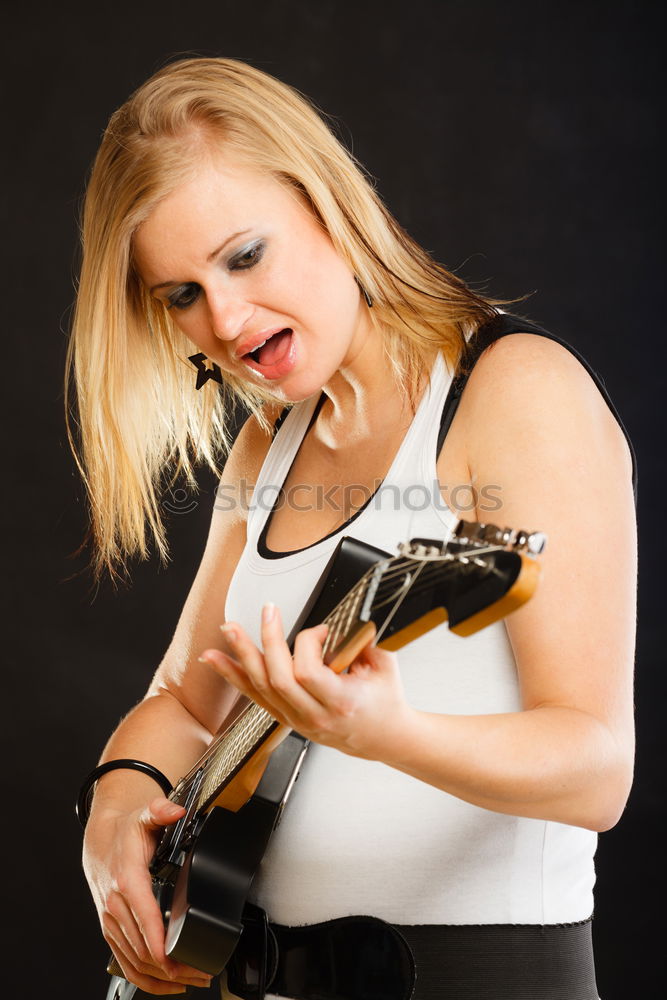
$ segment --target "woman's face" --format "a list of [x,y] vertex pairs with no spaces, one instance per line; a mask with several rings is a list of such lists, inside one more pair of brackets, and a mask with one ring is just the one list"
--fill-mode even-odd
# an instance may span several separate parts
[[252,383],[267,385],[274,394],[291,401],[302,400],[322,388],[340,368],[351,367],[372,330],[352,272],[336,252],[330,239],[295,192],[270,176],[226,159],[205,157],[194,176],[159,203],[134,236],[135,261],[143,282],[166,308],[187,337],[224,370]]

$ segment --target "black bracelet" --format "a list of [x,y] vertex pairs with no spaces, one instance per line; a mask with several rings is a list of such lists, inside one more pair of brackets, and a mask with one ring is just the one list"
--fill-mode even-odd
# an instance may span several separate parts
[[117,769],[130,769],[142,772],[154,779],[160,786],[167,797],[173,789],[171,782],[161,771],[152,765],[135,759],[117,759],[102,764],[97,767],[85,778],[78,795],[75,809],[77,817],[84,829],[89,816],[91,792],[94,785],[101,776],[110,771]]

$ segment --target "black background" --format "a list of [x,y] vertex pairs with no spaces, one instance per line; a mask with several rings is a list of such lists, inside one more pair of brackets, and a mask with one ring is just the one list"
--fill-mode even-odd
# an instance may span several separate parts
[[602,1000],[652,995],[663,962],[661,938],[655,926],[662,870],[662,773],[658,766],[664,687],[659,648],[660,581],[657,572],[663,498],[657,420],[664,398],[661,205],[664,168],[659,141],[663,25],[660,5],[649,3],[550,3],[485,0],[339,3],[329,0],[164,3],[21,5],[3,13],[3,141],[6,163],[2,313],[6,364],[4,534],[8,582],[3,781],[7,810],[3,828],[6,904],[15,937],[3,940],[3,996],[103,998],[106,952],[79,866],[80,836],[72,808],[80,778],[94,765],[106,736],[125,710],[139,698],[167,645],[201,555],[213,501],[213,478],[202,471],[200,495],[165,496],[173,561],[165,572],[155,560],[134,566],[132,586],[115,593],[107,583],[93,594],[82,556],[71,557],[85,531],[85,501],[64,434],[62,376],[75,269],[78,206],[89,166],[109,115],[150,73],[176,55],[223,55],[245,59],[298,87],[336,119],[344,140],[378,180],[379,191],[404,226],[442,262],[498,297],[536,293],[518,309],[576,345],[601,372],[639,452],[641,569],[637,691],[638,747],[636,783],[624,818],[600,840],[595,938]]

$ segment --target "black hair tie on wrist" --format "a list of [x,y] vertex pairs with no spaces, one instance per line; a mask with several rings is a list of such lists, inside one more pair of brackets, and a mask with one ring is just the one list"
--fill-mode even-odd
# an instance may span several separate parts
[[110,771],[117,769],[125,769],[136,770],[145,774],[154,779],[160,786],[166,797],[172,792],[173,786],[167,777],[158,769],[152,765],[145,762],[133,759],[117,759],[99,765],[86,777],[79,792],[75,808],[77,817],[82,827],[85,828],[89,816],[91,792],[94,785],[101,776]]

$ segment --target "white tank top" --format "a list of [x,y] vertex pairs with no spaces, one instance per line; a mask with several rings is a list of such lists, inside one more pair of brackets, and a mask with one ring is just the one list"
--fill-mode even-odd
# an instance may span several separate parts
[[[588,919],[593,908],[595,834],[582,828],[493,812],[471,804],[379,762],[360,759],[320,745],[311,745],[278,829],[273,836],[252,889],[251,900],[266,909],[271,920],[291,926],[364,913],[401,924],[554,924]],[[391,553],[410,536],[448,538],[458,519],[443,502],[437,485],[436,452],[440,415],[452,377],[439,357],[414,418],[380,490],[358,516],[333,535],[305,549],[277,558],[263,558],[258,551],[258,540],[269,511],[295,457],[317,403],[315,396],[294,406],[279,429],[260,472],[249,517],[247,543],[232,580],[226,603],[226,620],[239,621],[259,645],[260,610],[267,600],[279,605],[287,635],[342,534],[359,538]],[[499,622],[466,639],[458,637],[442,624],[398,652],[406,697],[414,707],[431,712],[472,715],[520,711],[516,665],[504,624]]]

